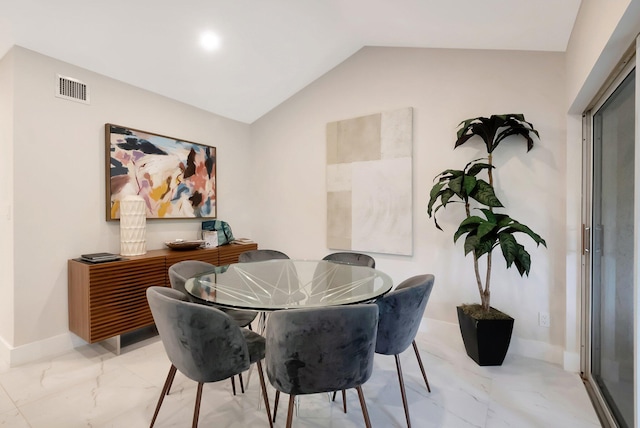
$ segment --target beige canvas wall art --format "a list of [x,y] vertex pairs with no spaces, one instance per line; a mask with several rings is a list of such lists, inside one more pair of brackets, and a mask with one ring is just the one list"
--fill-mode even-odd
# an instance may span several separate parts
[[327,246],[332,249],[407,255],[412,255],[412,128],[413,108],[405,108],[398,110],[334,122],[327,123]]

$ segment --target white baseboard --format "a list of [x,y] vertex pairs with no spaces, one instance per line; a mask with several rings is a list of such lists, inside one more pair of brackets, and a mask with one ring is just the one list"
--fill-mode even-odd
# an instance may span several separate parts
[[10,360],[10,347],[4,339],[0,335],[0,360],[4,363],[9,364]]
[[10,367],[15,367],[27,363],[62,354],[70,351],[75,348],[86,344],[87,343],[70,332],[39,341],[16,347],[9,346],[4,340],[0,340],[0,356],[8,363]]
[[509,352],[522,356],[541,360],[562,366],[564,349],[559,346],[552,345],[548,343],[529,339],[525,339],[514,336],[512,336]]
[[580,358],[580,353],[574,352],[564,351],[564,359],[563,366],[564,370],[575,373],[579,373],[581,369]]
[[[512,336],[510,346],[508,352],[525,357],[537,359],[562,366],[566,371],[575,371],[575,362],[571,353],[565,352],[562,347],[549,344],[549,343],[516,337]],[[458,324],[427,318],[423,318],[420,328],[420,331],[428,332],[432,328],[436,328],[440,331],[448,335],[456,335],[460,336],[460,330]],[[577,358],[579,369],[579,354]]]

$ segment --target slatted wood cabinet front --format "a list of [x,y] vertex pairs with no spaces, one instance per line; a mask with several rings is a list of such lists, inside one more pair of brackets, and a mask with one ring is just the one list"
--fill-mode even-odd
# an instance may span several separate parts
[[125,260],[93,264],[74,259],[68,261],[68,282],[69,330],[89,343],[94,343],[153,324],[153,319],[146,298],[146,289],[151,286],[170,286],[168,275],[168,268],[175,263],[185,260],[200,260],[216,265],[235,263],[240,253],[258,248],[256,243],[232,244],[217,248],[185,251],[153,250],[141,256],[129,257]]

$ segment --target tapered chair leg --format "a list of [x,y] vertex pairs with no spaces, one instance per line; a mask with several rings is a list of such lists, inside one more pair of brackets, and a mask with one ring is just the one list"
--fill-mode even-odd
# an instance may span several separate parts
[[235,383],[234,376],[231,376],[232,391],[234,396],[236,395],[236,388]]
[[276,393],[274,403],[273,422],[277,421],[276,420],[276,416],[279,402],[280,392],[279,390],[276,390]]
[[286,428],[291,428],[292,424],[293,415],[293,411],[295,406],[295,395],[291,394],[289,398],[288,411],[287,417]]
[[170,373],[166,381],[168,384],[166,388],[166,395],[169,395],[170,391],[170,389],[174,380],[177,370],[174,366],[173,368],[173,372],[172,373],[170,369]]
[[[358,394],[362,410],[366,428],[371,428],[371,424],[363,392],[361,386],[356,387]],[[344,389],[343,392],[344,394]]]
[[245,392],[243,382],[242,372],[238,374],[240,386],[241,387],[241,391],[244,395]]
[[203,384],[204,383],[200,382],[198,383],[197,392],[193,419],[192,428],[197,428],[198,424],[199,415],[201,399],[203,388]]
[[168,375],[162,390],[153,416],[150,424],[150,428],[152,428],[158,415],[161,406],[164,399],[165,395],[167,395],[170,387],[175,376],[177,369],[172,363]]
[[413,340],[412,345],[413,343],[413,348],[415,352],[419,365],[422,374],[428,391],[430,394],[431,390],[430,387],[423,365],[415,340]]
[[411,425],[408,406],[405,388],[401,367],[400,362],[399,355],[394,355],[396,362],[398,376],[403,404],[408,428],[412,427]]
[[[346,396],[346,391],[344,390],[342,390],[343,409],[343,410],[346,415],[347,411]],[[337,393],[337,391],[335,391],[333,392],[332,401],[335,401]]]
[[[257,361],[257,365],[262,393],[264,400],[265,407],[270,427],[273,428],[273,424],[271,418],[271,414],[269,402],[263,372],[261,361]],[[274,422],[275,420],[275,413],[274,415]]]

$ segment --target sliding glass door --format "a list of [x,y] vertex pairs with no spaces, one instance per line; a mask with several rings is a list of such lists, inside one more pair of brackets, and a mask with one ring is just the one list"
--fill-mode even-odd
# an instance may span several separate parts
[[609,91],[587,116],[591,118],[591,164],[590,208],[590,217],[586,222],[585,235],[589,241],[585,255],[588,275],[585,290],[588,294],[585,312],[589,314],[585,321],[588,325],[586,349],[588,353],[584,374],[609,421],[621,427],[634,427],[634,296],[635,232],[636,222],[634,198],[635,188],[635,73],[634,69],[622,75]]

